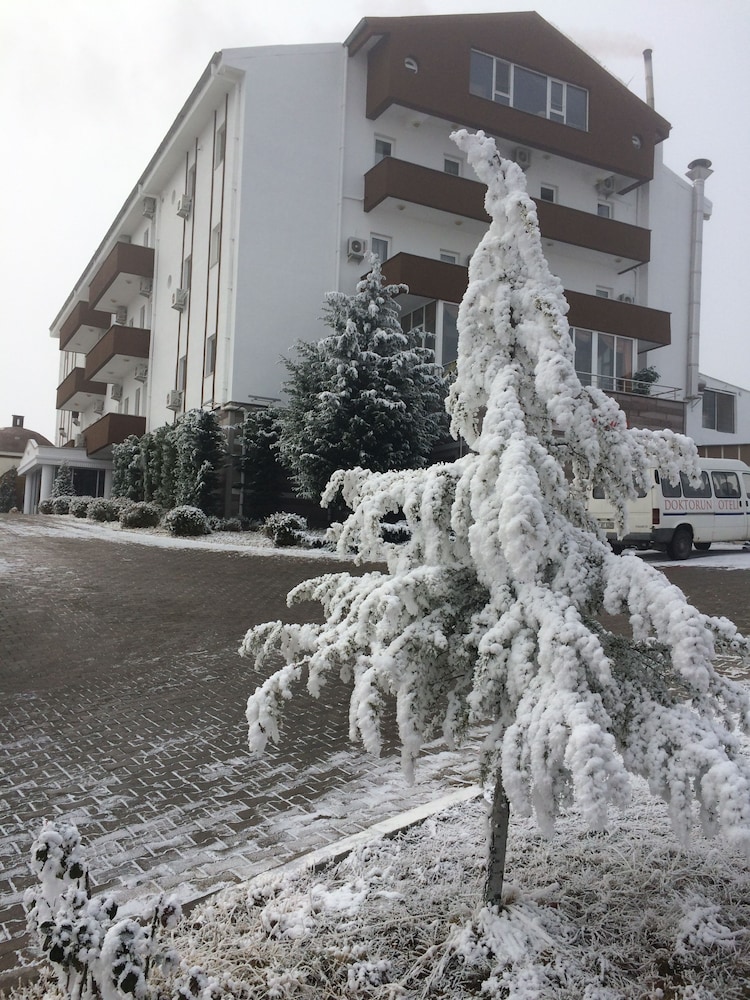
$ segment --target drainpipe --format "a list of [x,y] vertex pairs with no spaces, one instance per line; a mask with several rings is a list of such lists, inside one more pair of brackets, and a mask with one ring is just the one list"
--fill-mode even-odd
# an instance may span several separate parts
[[653,65],[652,64],[652,49],[648,48],[643,51],[645,74],[646,98],[646,103],[651,109],[655,109],[654,94]]
[[689,164],[686,175],[693,183],[691,250],[691,264],[689,286],[689,296],[686,393],[688,401],[698,399],[699,352],[700,342],[700,316],[702,261],[703,223],[706,216],[706,207],[704,191],[705,180],[713,173],[710,159],[696,159]]

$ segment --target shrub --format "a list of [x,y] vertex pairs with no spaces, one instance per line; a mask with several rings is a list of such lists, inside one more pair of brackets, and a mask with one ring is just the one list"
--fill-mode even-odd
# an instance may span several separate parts
[[94,498],[90,496],[78,496],[70,498],[69,509],[70,514],[78,518],[85,518],[90,504]]
[[52,513],[57,514],[68,514],[69,510],[71,497],[68,495],[57,495],[52,500]]
[[100,497],[92,500],[88,505],[87,516],[88,519],[99,522],[110,522],[119,520],[120,510],[120,506],[116,501]]
[[119,522],[123,527],[138,528],[156,527],[161,520],[162,510],[157,504],[149,502],[133,502],[123,507],[120,512]]
[[263,526],[263,531],[265,535],[273,540],[273,544],[278,547],[292,546],[301,542],[301,533],[307,529],[307,521],[299,515],[287,512],[276,512],[265,519]]
[[38,505],[38,513],[43,514],[53,514],[53,502],[52,498],[46,498],[48,499],[41,500]]
[[244,530],[242,519],[238,517],[224,518],[212,516],[208,518],[210,529],[217,532],[239,532]]
[[164,524],[171,534],[177,536],[196,536],[209,534],[211,530],[207,517],[199,508],[188,505],[182,505],[169,510],[164,519]]

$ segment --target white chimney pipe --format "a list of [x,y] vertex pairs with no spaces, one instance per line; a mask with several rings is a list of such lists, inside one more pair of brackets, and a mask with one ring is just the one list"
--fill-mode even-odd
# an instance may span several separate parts
[[653,65],[652,60],[652,49],[648,48],[643,51],[645,73],[646,95],[646,102],[650,108],[655,109],[654,92]]
[[688,401],[698,398],[700,330],[703,225],[706,208],[704,190],[705,181],[712,173],[710,159],[696,159],[689,164],[686,175],[693,183],[693,213],[691,243],[691,265],[689,287],[689,296],[686,393]]

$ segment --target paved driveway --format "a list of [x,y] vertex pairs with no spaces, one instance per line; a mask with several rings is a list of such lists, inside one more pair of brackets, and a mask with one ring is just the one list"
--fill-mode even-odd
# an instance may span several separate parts
[[[330,691],[323,707],[304,696],[290,705],[284,742],[256,761],[247,753],[244,705],[261,678],[235,651],[248,626],[271,619],[309,620],[318,606],[285,607],[285,593],[301,580],[342,566],[329,560],[188,548],[163,548],[111,541],[84,526],[71,530],[72,518],[1,516],[0,531],[0,982],[17,967],[23,938],[22,892],[30,882],[26,862],[32,837],[45,818],[60,817],[77,824],[88,849],[95,884],[136,894],[168,888],[188,899],[272,867],[475,779],[474,755],[436,751],[427,758],[415,789],[404,786],[394,745],[378,762],[351,747],[347,739],[347,696],[342,686]],[[750,632],[747,572],[706,569],[708,559],[666,571],[705,611],[733,616]]]

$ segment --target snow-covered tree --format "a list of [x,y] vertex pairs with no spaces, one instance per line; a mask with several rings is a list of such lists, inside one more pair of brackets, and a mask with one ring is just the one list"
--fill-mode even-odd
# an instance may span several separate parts
[[162,425],[154,430],[141,445],[145,460],[144,481],[144,491],[150,494],[146,497],[166,509],[172,508],[176,502],[176,478],[177,456],[174,427],[170,425]]
[[112,452],[113,471],[111,492],[113,496],[138,501],[144,500],[144,468],[141,451],[141,440],[135,435],[130,435],[123,442],[113,445]]
[[18,478],[16,466],[13,466],[0,476],[0,513],[8,513],[17,503],[17,484]]
[[255,514],[267,513],[275,509],[274,502],[288,485],[284,471],[279,461],[278,450],[281,411],[275,407],[249,411],[246,415],[242,428],[242,463],[244,474],[244,492],[246,504],[245,511]]
[[174,438],[176,447],[175,494],[175,504],[194,506],[209,514],[214,513],[217,503],[215,495],[226,449],[226,440],[215,413],[195,408],[185,413],[174,428]]
[[64,461],[58,468],[52,487],[51,493],[52,497],[65,496],[71,496],[75,495],[75,488],[73,482],[73,469]]
[[[375,753],[381,748],[380,721],[394,698],[404,768],[410,773],[424,743],[440,735],[453,744],[477,723],[486,727],[481,764],[495,784],[486,899],[500,901],[508,804],[550,831],[565,804],[576,799],[591,829],[605,828],[610,807],[627,807],[630,773],[645,776],[652,792],[667,801],[674,831],[684,842],[697,815],[706,834],[721,830],[731,842],[750,851],[750,768],[733,731],[737,724],[750,729],[750,700],[744,690],[716,671],[716,658],[727,653],[749,656],[750,644],[728,620],[699,613],[664,575],[635,555],[615,556],[586,511],[587,489],[599,484],[613,500],[634,495],[650,466],[698,475],[693,442],[671,433],[629,429],[617,404],[595,387],[583,386],[576,375],[562,286],[550,273],[541,248],[536,212],[519,166],[500,158],[491,139],[461,131],[453,136],[488,189],[485,203],[492,222],[469,266],[469,284],[459,311],[458,373],[448,401],[453,433],[463,437],[472,450],[454,463],[419,470],[378,474],[359,469],[335,473],[322,499],[329,503],[340,489],[353,513],[338,530],[338,549],[363,561],[387,563],[385,572],[328,574],[298,586],[288,600],[317,599],[326,613],[323,625],[268,623],[249,630],[241,651],[264,666],[280,653],[285,662],[248,700],[249,744],[258,753],[279,736],[280,715],[295,687],[306,679],[308,692],[319,697],[328,678],[340,675],[351,683],[350,734]],[[399,545],[382,541],[383,518],[403,509],[412,537]],[[602,623],[602,613],[627,616],[627,635],[614,634]]]
[[298,342],[298,358],[285,361],[290,375],[285,387],[290,402],[281,414],[280,455],[300,496],[318,501],[331,474],[338,469],[364,466],[373,471],[422,467],[442,432],[447,384],[432,352],[417,345],[415,334],[402,332],[395,298],[406,286],[384,285],[379,263],[374,257],[371,270],[352,295],[333,291],[326,296],[323,319],[333,333],[315,343]]

